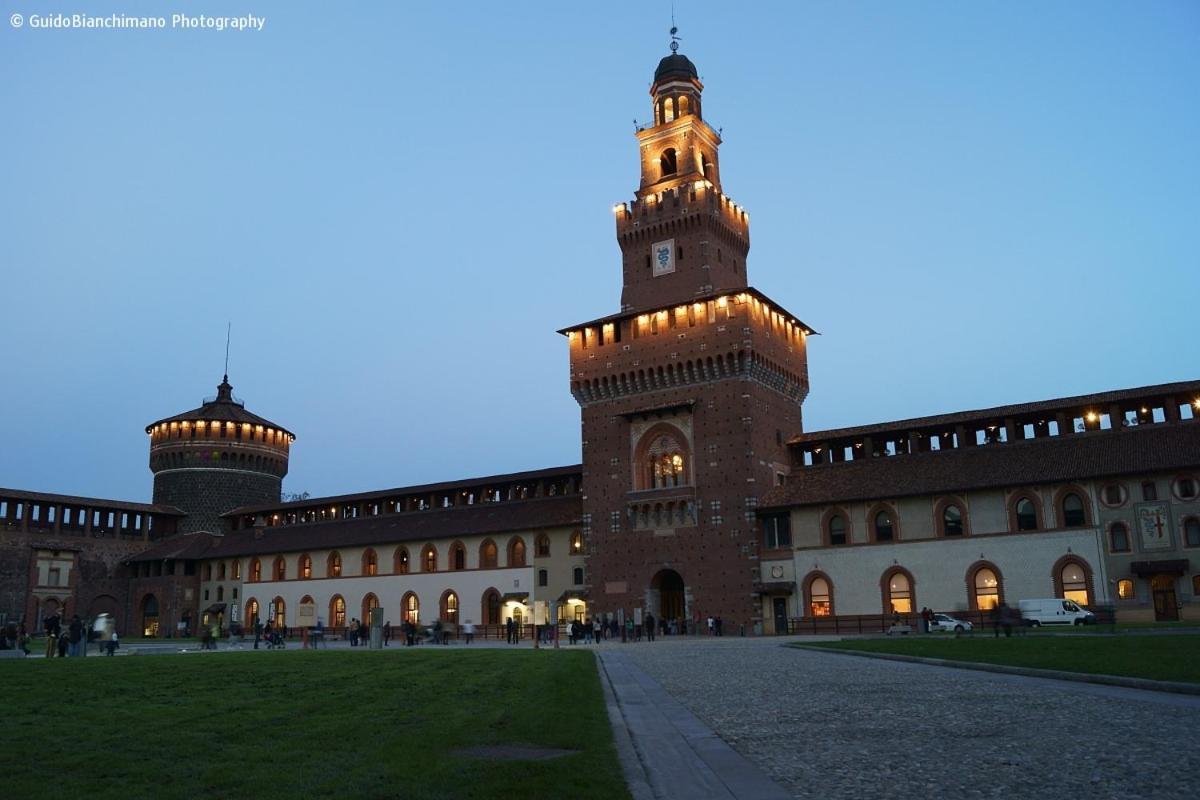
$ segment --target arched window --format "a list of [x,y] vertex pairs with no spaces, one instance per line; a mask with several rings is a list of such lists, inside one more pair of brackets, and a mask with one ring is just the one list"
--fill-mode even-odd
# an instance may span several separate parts
[[582,585],[584,582],[584,571],[582,567],[577,567],[573,569],[573,581],[574,585]]
[[689,98],[685,95],[681,95],[678,99],[678,107],[679,115],[682,116],[689,114]]
[[496,545],[492,540],[488,539],[483,542],[480,547],[480,568],[496,568],[498,565],[498,549]]
[[962,511],[958,505],[951,503],[945,506],[942,511],[942,531],[944,536],[962,536],[964,532],[963,516]]
[[1118,581],[1117,586],[1117,590],[1118,598],[1122,600],[1131,600],[1135,598],[1135,591],[1134,582],[1129,579],[1123,579]]
[[845,545],[849,542],[847,521],[845,516],[839,512],[833,514],[828,518],[827,527],[827,531],[828,541],[831,546]]
[[424,548],[422,552],[421,562],[423,571],[432,573],[437,571],[437,552],[435,547],[431,544],[427,544]]
[[544,533],[538,536],[535,543],[536,551],[536,555],[539,557],[546,557],[550,556],[550,538]]
[[501,598],[499,593],[494,589],[490,589],[485,592],[483,599],[483,623],[489,625],[497,625],[501,623]]
[[885,575],[884,586],[885,599],[884,608],[885,613],[912,613],[915,601],[911,577],[904,571],[896,569]]
[[1039,522],[1037,509],[1033,501],[1027,497],[1022,497],[1016,502],[1015,509],[1015,514],[1017,529],[1019,531],[1035,531],[1039,529]]
[[218,565],[218,580],[226,580],[227,569],[226,568],[226,563],[222,561]]
[[218,586],[216,593],[216,600],[219,602],[224,600],[224,586]]
[[364,553],[362,559],[362,574],[366,576],[374,576],[378,574],[378,565],[376,552],[369,547]]
[[275,580],[280,581],[286,580],[286,562],[283,556],[278,556],[274,563],[274,569],[273,571]]
[[972,585],[974,596],[974,608],[978,610],[989,610],[1000,604],[1000,582],[996,572],[991,567],[981,567],[975,570]]
[[312,560],[310,554],[303,554],[300,559],[299,565],[300,573],[300,577],[304,579],[310,579],[312,576]]
[[833,599],[830,581],[823,574],[811,578],[808,582],[807,591],[808,611],[811,616],[816,617],[831,616],[833,608]]
[[637,449],[635,477],[636,481],[635,489],[641,490],[676,487],[690,484],[689,467],[689,454],[682,433],[672,426],[663,424],[654,427],[644,435]]
[[538,586],[543,587],[548,586],[548,571],[544,569],[538,569]]
[[440,616],[444,623],[454,624],[458,624],[458,597],[456,593],[448,590],[442,596],[440,606]]
[[1086,525],[1087,519],[1083,500],[1077,493],[1071,492],[1063,496],[1061,506],[1063,527],[1080,527]]
[[277,596],[272,603],[272,610],[273,614],[272,618],[274,625],[286,627],[286,606],[285,602],[282,598]]
[[677,172],[677,156],[675,148],[668,148],[661,154],[660,159],[661,176],[665,178]]
[[891,512],[886,510],[880,510],[875,514],[873,523],[874,529],[874,537],[876,542],[889,542],[894,540],[894,523]]
[[662,102],[663,106],[663,123],[670,122],[676,117],[675,111],[674,98],[664,98]]
[[362,611],[361,622],[366,625],[370,625],[370,614],[371,610],[379,607],[379,601],[377,597],[374,593],[368,593],[363,599],[361,606]]
[[394,574],[409,574],[409,553],[405,547],[398,547],[394,554]]
[[1088,573],[1084,565],[1077,561],[1072,560],[1067,562],[1060,570],[1061,597],[1071,600],[1082,606],[1086,606],[1090,604]]
[[701,152],[700,156],[701,166],[701,171],[704,177],[711,179],[712,175],[710,174],[712,165],[706,153]]
[[252,560],[250,570],[250,582],[257,582],[261,581],[261,562],[258,558]]
[[526,564],[526,549],[524,541],[519,537],[514,537],[510,542],[508,548],[508,567],[524,567]]
[[571,554],[583,554],[583,537],[580,531],[572,532],[570,550],[571,548]]
[[241,580],[241,569],[240,560],[232,562],[232,580]]
[[342,574],[342,560],[340,555],[336,550],[328,556],[327,563],[327,577],[340,577]]
[[1192,547],[1200,546],[1200,521],[1193,517],[1186,520],[1184,524],[1184,536],[1185,546]]
[[211,581],[213,577],[213,571],[211,563],[206,563],[204,569],[203,573],[205,581]]
[[334,595],[330,603],[330,610],[329,619],[331,627],[340,628],[345,627],[347,622],[346,617],[346,605],[344,599],[341,595]]
[[464,545],[459,542],[455,542],[451,548],[450,562],[452,570],[464,570],[466,567],[466,550]]
[[1127,552],[1131,551],[1128,529],[1125,524],[1118,522],[1112,525],[1110,529],[1110,548],[1113,553]]
[[246,602],[245,609],[245,620],[247,624],[251,626],[254,625],[259,615],[259,605],[256,599],[251,598]]
[[420,625],[420,613],[419,600],[416,594],[412,592],[408,592],[403,596],[401,606],[403,619],[414,625]]

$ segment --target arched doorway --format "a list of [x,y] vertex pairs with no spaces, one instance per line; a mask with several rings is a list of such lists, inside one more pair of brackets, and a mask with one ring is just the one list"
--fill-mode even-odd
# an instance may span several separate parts
[[1156,621],[1178,621],[1179,613],[1175,590],[1175,575],[1158,574],[1151,578],[1151,589],[1154,606]]
[[142,633],[143,637],[157,637],[159,630],[159,605],[156,597],[152,594],[148,594],[143,600],[141,605]]
[[650,609],[658,615],[658,619],[663,622],[673,620],[686,620],[685,585],[679,573],[670,569],[665,569],[658,572],[651,581],[651,601],[649,605]]

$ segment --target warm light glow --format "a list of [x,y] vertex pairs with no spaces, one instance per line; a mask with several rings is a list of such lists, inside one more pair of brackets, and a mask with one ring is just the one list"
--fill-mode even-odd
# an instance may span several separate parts
[[717,306],[720,308],[726,308],[728,304],[728,297],[723,296],[717,299]]
[[1098,419],[1098,415],[1094,412],[1087,412],[1086,419],[1090,422],[1094,422]]
[[613,206],[613,213],[620,213],[625,207],[623,203],[618,203]]
[[1086,590],[1066,590],[1064,593],[1064,599],[1071,600],[1081,606],[1086,606],[1088,599],[1088,594]]
[[1200,410],[1200,398],[1199,398],[1194,401],[1193,406],[1198,410]]
[[643,314],[638,316],[637,321],[640,326],[648,326],[650,318],[648,314]]

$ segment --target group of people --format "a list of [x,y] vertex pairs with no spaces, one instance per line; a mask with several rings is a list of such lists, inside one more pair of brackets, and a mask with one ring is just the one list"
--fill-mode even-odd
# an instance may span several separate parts
[[30,655],[29,647],[31,639],[23,622],[21,623],[9,623],[0,630],[0,650],[22,650],[25,655]]

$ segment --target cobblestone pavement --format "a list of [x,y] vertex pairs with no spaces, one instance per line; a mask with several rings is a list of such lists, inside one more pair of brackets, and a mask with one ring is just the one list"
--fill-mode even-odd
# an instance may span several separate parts
[[798,797],[835,798],[919,797],[924,798],[1195,798],[1200,780],[1200,751],[1193,742],[1200,719],[1200,698],[879,660],[785,648],[776,639],[679,640],[621,646],[630,659],[749,760]]

